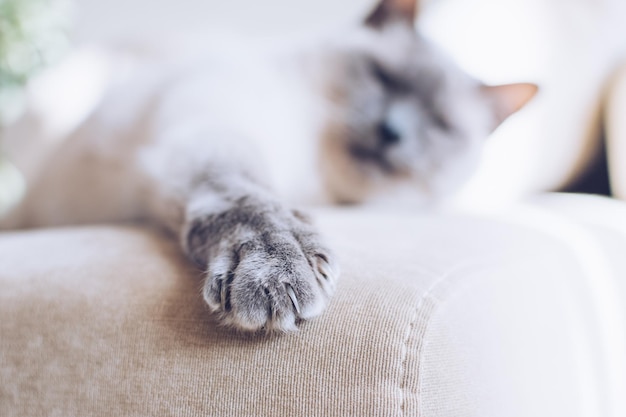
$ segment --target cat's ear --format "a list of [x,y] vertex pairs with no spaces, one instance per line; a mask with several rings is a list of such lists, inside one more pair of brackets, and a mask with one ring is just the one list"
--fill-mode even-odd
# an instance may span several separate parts
[[487,95],[490,100],[493,104],[494,111],[496,116],[496,123],[494,129],[510,116],[519,110],[531,100],[535,96],[538,91],[538,85],[530,83],[516,83],[514,84],[509,84],[493,86],[481,86],[482,92]]
[[370,27],[378,29],[381,28],[390,23],[397,22],[403,22],[413,27],[418,11],[418,0],[381,0],[378,4],[365,20],[365,24]]

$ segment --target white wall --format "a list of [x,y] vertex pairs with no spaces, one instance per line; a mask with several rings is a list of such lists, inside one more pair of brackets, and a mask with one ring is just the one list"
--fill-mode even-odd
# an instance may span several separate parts
[[312,31],[350,21],[365,13],[374,2],[374,0],[169,0],[76,0],[76,27],[74,33],[76,40],[100,40],[154,33],[186,31],[203,32],[217,32],[224,28],[257,36],[287,35]]

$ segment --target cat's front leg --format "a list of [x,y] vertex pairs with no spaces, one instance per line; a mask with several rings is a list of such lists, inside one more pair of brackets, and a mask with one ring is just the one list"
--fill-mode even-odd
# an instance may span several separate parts
[[209,191],[195,195],[187,205],[186,219],[181,238],[187,254],[201,267],[207,270],[203,291],[205,301],[223,324],[242,330],[251,331],[261,330],[286,332],[296,330],[298,322],[317,316],[324,310],[335,288],[338,270],[334,256],[321,242],[320,238],[307,218],[299,212],[287,209],[264,193],[250,193],[234,196],[226,196]]

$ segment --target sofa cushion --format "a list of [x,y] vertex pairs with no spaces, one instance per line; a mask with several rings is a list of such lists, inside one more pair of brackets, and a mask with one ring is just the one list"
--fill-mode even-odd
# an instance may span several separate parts
[[123,226],[101,226],[0,233],[0,415],[122,416],[229,416],[322,416],[409,415],[432,416],[581,416],[618,406],[607,387],[619,388],[619,380],[607,378],[604,340],[597,328],[594,299],[586,293],[587,276],[576,251],[567,242],[542,229],[507,216],[495,219],[454,215],[389,214],[352,209],[330,209],[316,212],[317,221],[340,258],[343,271],[336,296],[324,316],[302,325],[298,334],[267,337],[238,334],[216,326],[204,305],[200,292],[202,273],[189,266],[174,243],[151,229]]

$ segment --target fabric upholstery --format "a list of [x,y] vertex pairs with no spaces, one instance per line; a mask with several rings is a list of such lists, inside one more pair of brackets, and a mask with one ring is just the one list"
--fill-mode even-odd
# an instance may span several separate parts
[[[621,388],[620,372],[611,372],[605,337],[598,328],[595,299],[588,294],[589,277],[574,247],[532,218],[510,214],[488,218],[451,215],[392,214],[352,209],[332,209],[315,212],[317,221],[339,256],[343,272],[335,299],[324,316],[303,325],[297,334],[267,337],[241,335],[215,326],[200,297],[201,273],[188,265],[175,244],[157,232],[141,227],[105,226],[0,233],[0,416],[335,416],[568,416],[607,415],[624,408],[623,399],[611,395]],[[614,230],[609,237],[597,233],[608,262],[618,255],[625,236]],[[594,207],[603,207],[604,200],[584,201]],[[626,217],[626,207],[612,207]],[[617,324],[624,317],[611,317]]]

